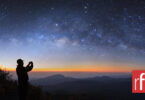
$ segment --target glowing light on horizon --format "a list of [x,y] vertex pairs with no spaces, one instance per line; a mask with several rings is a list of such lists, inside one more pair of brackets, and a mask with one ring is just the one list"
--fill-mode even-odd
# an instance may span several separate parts
[[[132,70],[129,65],[127,66],[119,66],[115,65],[117,66],[97,66],[99,67],[93,66],[77,66],[65,67],[67,66],[62,67],[58,67],[52,68],[54,67],[49,68],[51,67],[47,68],[37,68],[33,67],[35,68],[31,71],[38,72],[131,72]],[[7,68],[8,71],[15,71],[15,68]],[[136,69],[145,69],[145,68],[139,67],[134,66],[133,68]]]

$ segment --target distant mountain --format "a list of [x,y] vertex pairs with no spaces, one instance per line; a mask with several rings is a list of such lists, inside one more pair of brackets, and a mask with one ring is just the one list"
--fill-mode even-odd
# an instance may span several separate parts
[[[131,77],[129,78],[113,78],[106,76],[98,77],[98,76],[91,78],[78,79],[69,77],[66,77],[62,75],[53,75],[55,76],[51,76],[44,78],[42,78],[34,81],[30,81],[34,84],[41,85],[42,89],[52,94],[56,97],[59,97],[57,98],[58,100],[60,96],[64,98],[71,96],[74,98],[76,97],[82,99],[76,99],[79,100],[144,100],[145,96],[141,94],[137,95],[132,94],[132,82]],[[83,99],[86,98],[88,99]]]
[[41,86],[45,91],[53,92],[60,91],[66,91],[68,93],[75,93],[79,92],[80,94],[80,92],[85,93],[83,92],[88,93],[88,92],[90,93],[98,91],[96,90],[100,91],[101,89],[103,90],[107,89],[114,90],[116,92],[115,90],[118,88],[120,88],[120,86],[125,85],[129,85],[124,87],[131,88],[130,84],[131,82],[131,78],[113,78],[106,76],[98,76],[90,78],[86,78],[80,79],[68,77],[62,76],[64,75],[56,74],[58,75],[48,76],[48,77],[35,80],[32,80],[31,82],[32,84]]
[[43,85],[43,88],[46,92],[47,91],[54,93],[57,93],[59,91],[63,91],[63,93],[85,93],[90,94],[90,93],[92,94],[98,92],[96,93],[101,93],[101,91],[104,92],[110,91],[111,93],[115,93],[119,91],[120,92],[125,93],[127,92],[123,90],[130,90],[131,88],[131,79],[129,78],[119,78],[119,79],[107,77],[108,76],[101,76],[103,77],[98,77],[82,79],[75,79],[72,81],[65,81],[68,79],[64,79],[66,80],[58,84],[50,85],[52,86],[48,85],[44,85],[46,86]]
[[59,84],[65,82],[70,82],[76,80],[77,80],[77,79],[69,77],[66,77],[60,74],[55,75],[51,76],[50,76],[43,78],[32,80],[30,82],[35,85],[46,86],[50,85],[54,85]]

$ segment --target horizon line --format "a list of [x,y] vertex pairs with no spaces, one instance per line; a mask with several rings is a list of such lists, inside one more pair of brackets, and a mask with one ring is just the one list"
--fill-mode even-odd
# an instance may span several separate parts
[[[94,70],[90,71],[82,70],[71,70],[73,71],[69,70],[32,70],[32,72],[83,72],[81,73],[85,72],[83,73],[87,72],[92,73],[90,72],[95,73],[131,73],[133,71],[98,71]],[[4,70],[6,71],[15,72],[17,70],[12,70],[6,69],[8,70]]]
[[[91,72],[106,73],[131,73],[132,71],[132,69],[128,68],[118,68],[116,69],[112,67],[110,68],[36,68],[31,71],[34,72]],[[0,67],[0,69],[4,70],[5,71],[13,71],[11,72],[16,71],[16,68],[8,68]]]

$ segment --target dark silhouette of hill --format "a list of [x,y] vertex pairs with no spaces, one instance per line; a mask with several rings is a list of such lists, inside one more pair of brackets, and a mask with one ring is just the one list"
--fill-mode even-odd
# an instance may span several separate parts
[[[46,85],[46,83],[44,85],[40,83],[42,86],[43,90],[47,91],[55,95],[54,98],[59,99],[55,97],[61,96],[59,97],[61,98],[66,97],[79,98],[81,98],[77,100],[80,100],[117,100],[144,100],[145,96],[145,94],[132,94],[132,84],[131,77],[129,78],[112,78],[107,76],[97,77],[82,79],[78,79],[67,77],[65,77],[61,75],[58,75],[54,76],[50,76],[46,78],[40,79],[43,83],[43,79],[45,79],[45,82],[50,82],[49,81],[50,78],[53,82],[54,83],[50,85],[51,81],[50,83],[47,83],[49,85]],[[61,82],[58,82],[57,78],[58,79],[62,79]],[[40,82],[36,83],[38,84]],[[57,79],[52,79],[55,78]],[[74,100],[76,99],[71,99]],[[40,80],[36,80],[38,81]],[[73,80],[70,80],[71,79]]]
[[66,77],[60,74],[55,74],[57,75],[50,76],[43,78],[32,80],[31,81],[32,84],[37,85],[43,86],[52,85],[59,84],[65,82],[69,82],[77,80],[77,79],[69,77]]
[[[18,89],[17,82],[11,79],[11,75],[8,73],[10,72],[6,72],[2,70],[0,70],[0,100],[18,100]],[[30,85],[30,88],[28,94],[27,100],[45,100],[45,96],[40,87],[35,87],[37,86]]]

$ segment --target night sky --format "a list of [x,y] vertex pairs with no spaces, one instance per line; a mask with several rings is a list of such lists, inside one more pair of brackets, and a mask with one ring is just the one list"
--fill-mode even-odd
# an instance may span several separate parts
[[35,68],[38,71],[44,69],[48,71],[109,71],[113,72],[124,71],[130,71],[134,69],[145,69],[145,0],[0,0],[0,65],[9,69],[13,69],[16,68],[16,61],[18,58],[22,58],[26,64],[31,60],[35,63]]

